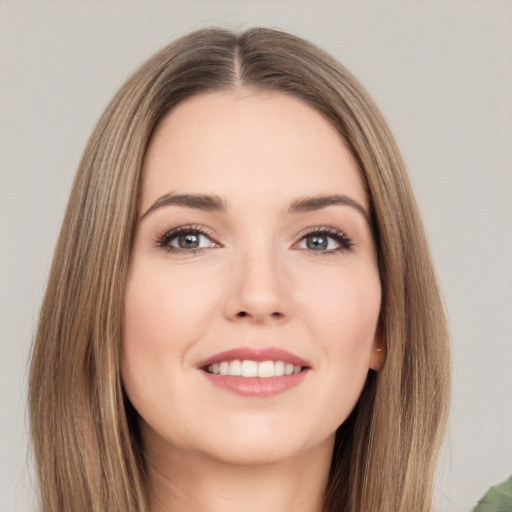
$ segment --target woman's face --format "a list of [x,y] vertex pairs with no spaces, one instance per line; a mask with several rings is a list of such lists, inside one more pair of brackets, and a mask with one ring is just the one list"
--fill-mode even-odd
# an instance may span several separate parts
[[382,353],[377,351],[376,328],[380,310],[381,292],[375,249],[368,221],[368,201],[355,164],[336,130],[318,112],[299,100],[282,94],[241,91],[198,95],[179,105],[157,128],[145,157],[142,208],[132,254],[126,291],[123,336],[122,376],[126,392],[141,418],[141,430],[146,449],[158,457],[188,453],[237,464],[276,462],[310,450],[331,450],[336,429],[346,419],[358,399],[369,369],[380,366]]

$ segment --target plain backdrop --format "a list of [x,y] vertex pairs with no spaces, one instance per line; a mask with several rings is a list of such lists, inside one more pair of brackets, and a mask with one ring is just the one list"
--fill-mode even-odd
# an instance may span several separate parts
[[175,37],[208,24],[241,29],[258,24],[284,29],[313,41],[344,63],[368,89],[386,116],[403,152],[426,225],[445,298],[452,333],[454,388],[450,428],[438,471],[437,511],[468,511],[489,486],[505,479],[512,471],[512,101],[512,2],[504,0],[458,1],[342,1],[150,1],[4,1],[0,3],[0,340],[1,423],[0,428],[0,511],[35,511],[27,436],[25,404],[27,362],[34,325],[70,185],[86,138],[112,94],[137,64]]

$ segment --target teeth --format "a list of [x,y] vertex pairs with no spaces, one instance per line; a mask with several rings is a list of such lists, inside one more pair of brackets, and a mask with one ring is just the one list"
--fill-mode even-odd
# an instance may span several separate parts
[[256,361],[248,360],[244,360],[241,364],[241,375],[244,377],[256,377],[258,373],[258,364]]
[[274,376],[274,362],[272,361],[266,361],[264,362],[260,362],[258,365],[258,377],[265,378],[266,378]]
[[234,360],[229,363],[228,375],[234,376],[238,376],[242,374],[242,365],[240,361],[238,360]]
[[228,375],[229,363],[230,362],[224,361],[220,363],[219,368],[219,374],[222,375]]
[[280,376],[284,375],[285,369],[285,363],[282,361],[276,361],[274,364],[274,375],[276,376]]
[[213,364],[208,366],[207,371],[213,374],[224,376],[228,375],[232,376],[253,377],[266,378],[286,375],[290,375],[298,373],[302,370],[302,366],[294,366],[293,364],[282,361],[267,361],[259,362],[251,360],[235,360],[231,361],[225,361]]

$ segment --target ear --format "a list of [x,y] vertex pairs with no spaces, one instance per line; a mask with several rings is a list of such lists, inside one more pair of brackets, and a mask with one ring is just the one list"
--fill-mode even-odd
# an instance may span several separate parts
[[386,357],[386,350],[383,342],[381,333],[380,324],[379,325],[376,332],[371,354],[370,355],[370,368],[377,371],[382,367],[385,361]]

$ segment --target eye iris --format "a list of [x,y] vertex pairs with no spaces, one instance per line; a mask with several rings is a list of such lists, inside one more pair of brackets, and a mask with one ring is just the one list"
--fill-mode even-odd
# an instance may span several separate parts
[[187,249],[193,249],[198,247],[199,245],[199,235],[190,233],[188,234],[179,236],[178,239],[178,244],[180,248]]
[[326,236],[318,235],[314,235],[312,236],[308,236],[306,240],[306,242],[308,249],[317,250],[322,250],[327,249],[328,245],[328,239]]

